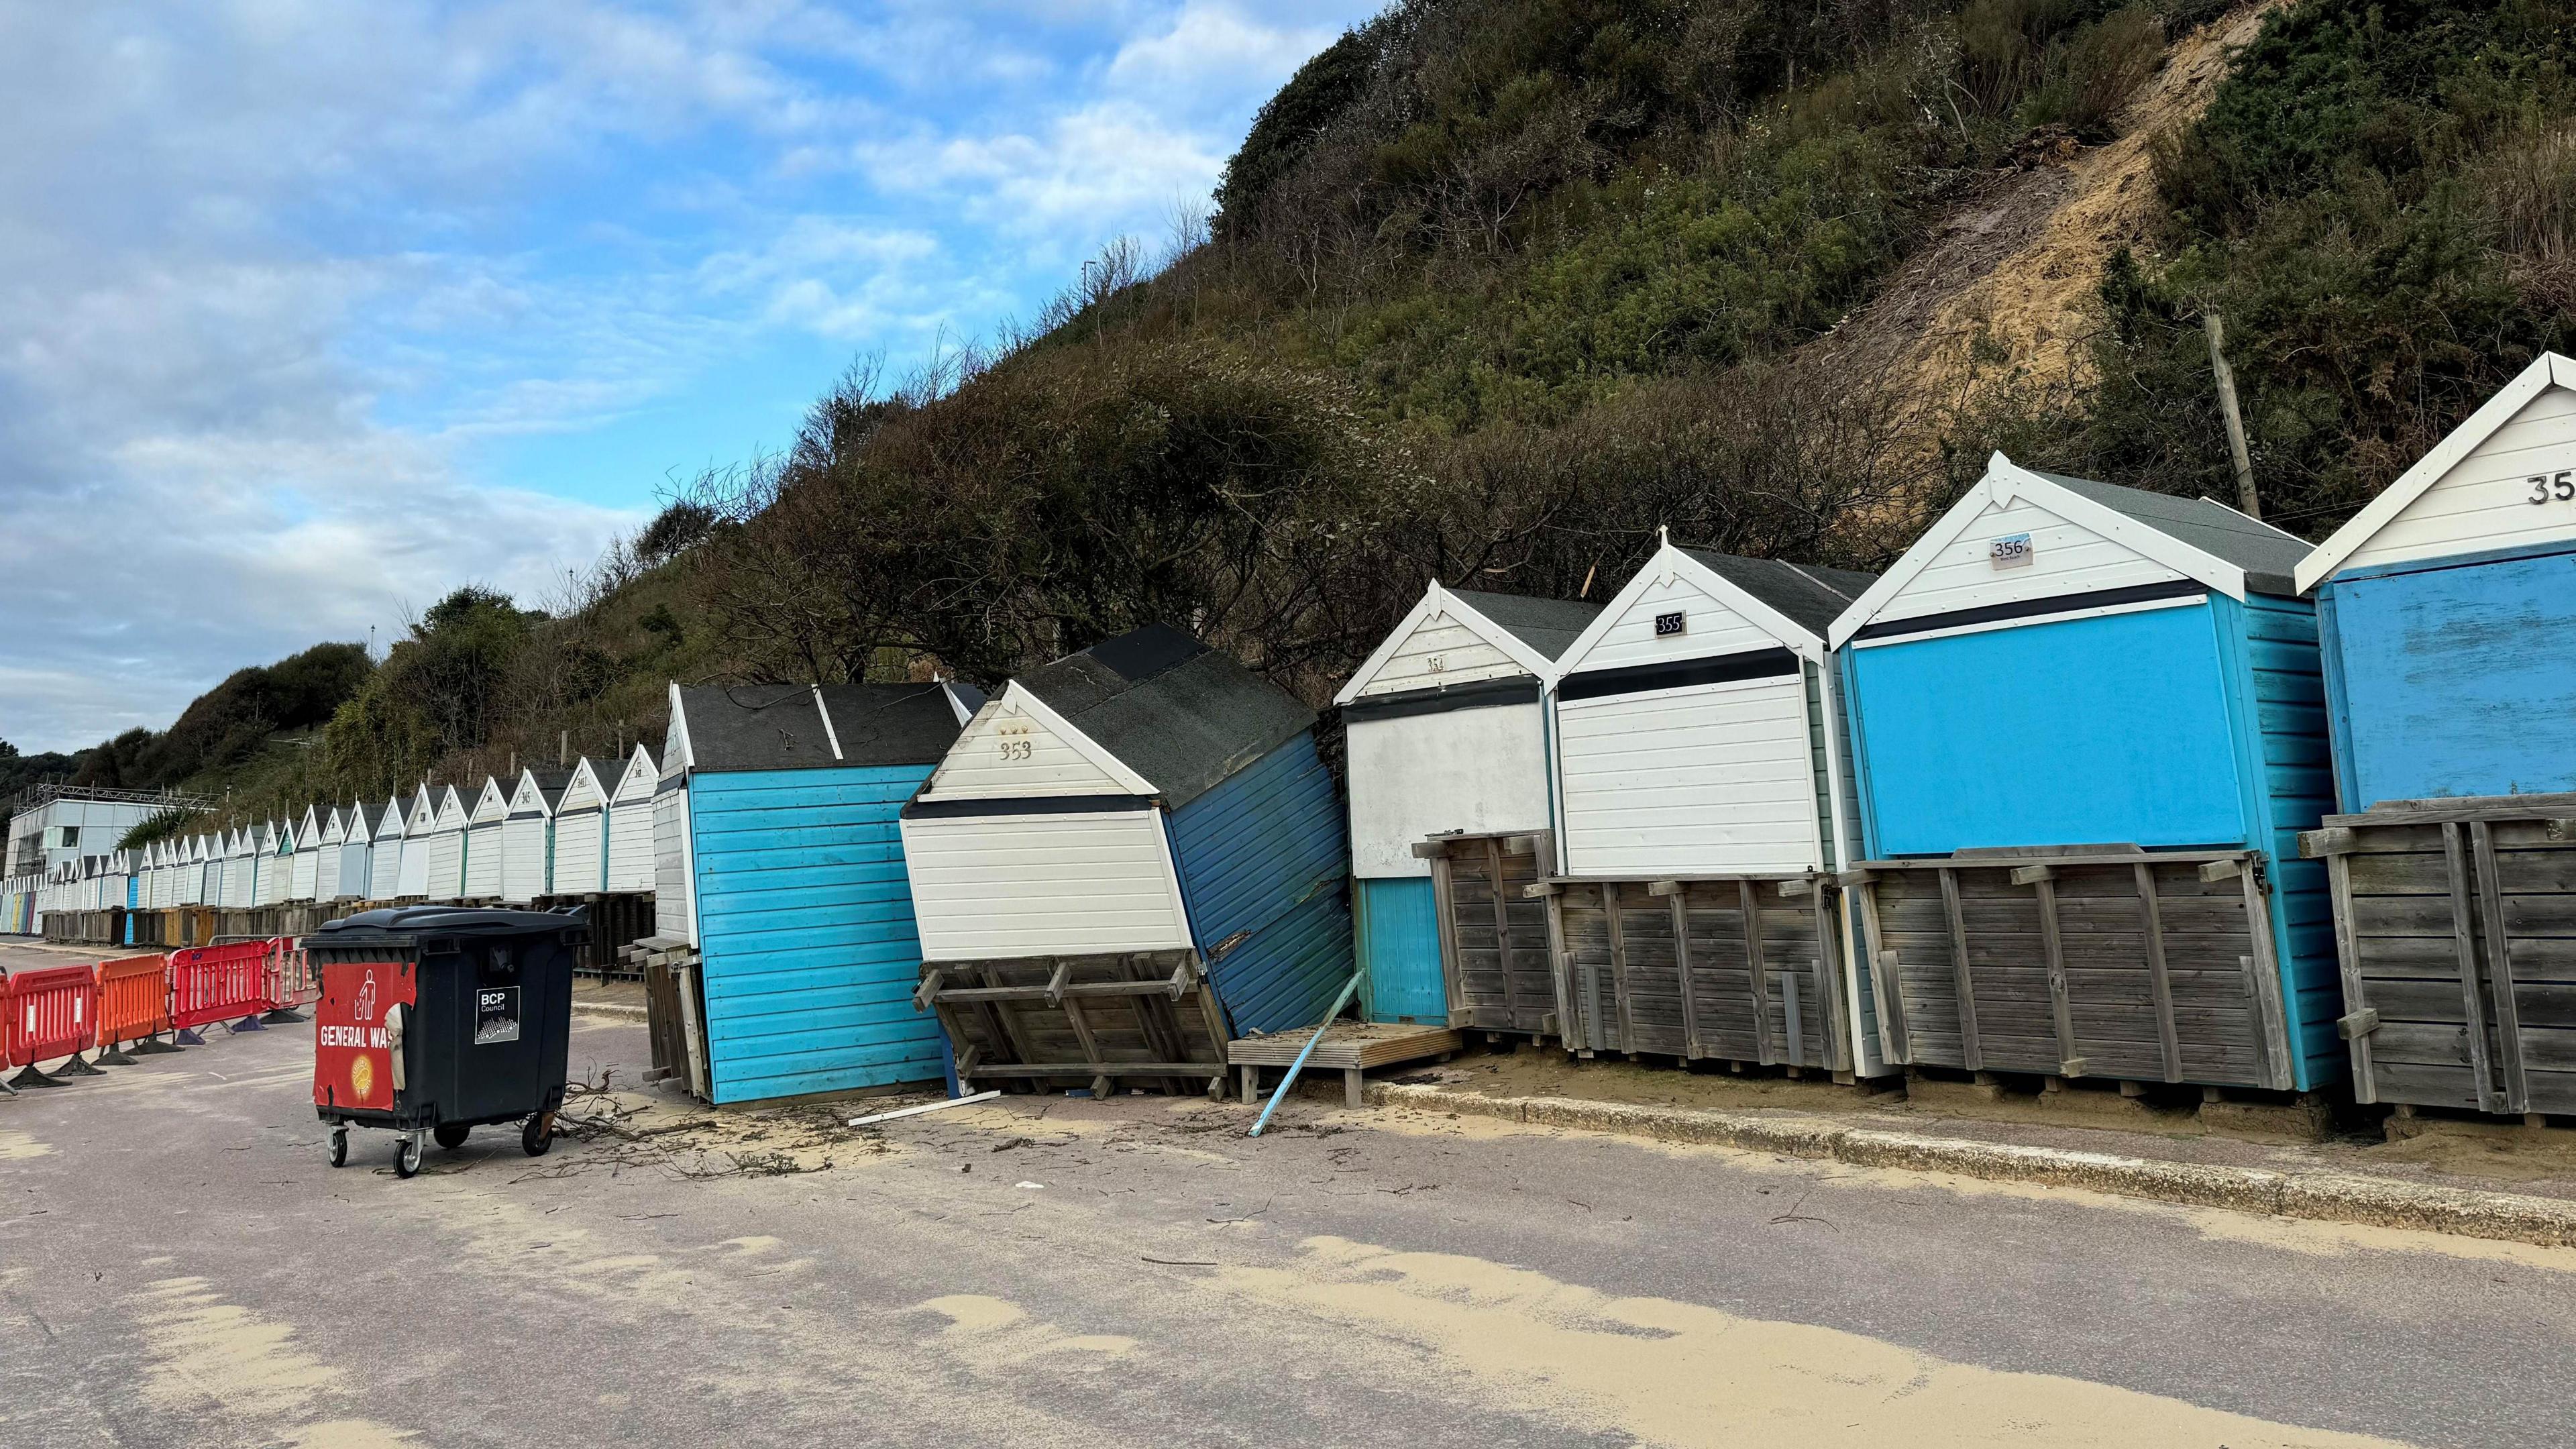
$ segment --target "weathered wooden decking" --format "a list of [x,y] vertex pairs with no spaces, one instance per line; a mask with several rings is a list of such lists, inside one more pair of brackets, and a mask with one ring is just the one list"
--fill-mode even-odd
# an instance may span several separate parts
[[2070,847],[2026,852],[1966,852],[1948,858],[1864,862],[1843,879],[1858,892],[1883,1040],[1897,1063],[2035,1074],[2287,1089],[2294,1081],[2259,852],[2146,852],[2133,847]]
[[1226,1072],[1224,1017],[1195,951],[1159,951],[961,963],[925,963],[914,1004],[936,1012],[954,1048],[959,1079],[1024,1089],[1086,1082],[1104,1096],[1121,1081],[1178,1093],[1221,1090]]
[[1832,885],[1810,876],[1749,875],[1654,881],[1557,880],[1544,884],[1558,937],[1566,999],[1564,1040],[1570,1050],[1637,1052],[1845,1072],[1853,1061]]
[[2303,854],[2328,861],[2347,1014],[2340,1025],[2351,1046],[2356,1093],[2361,1101],[2465,1108],[2501,1114],[2576,1114],[2576,794],[2384,802],[2360,814],[2331,816],[2301,838]]
[[[1305,1072],[1339,1071],[1343,1076],[1347,1106],[1361,1106],[1365,1071],[1374,1067],[1447,1056],[1461,1050],[1465,1039],[1458,1029],[1410,1024],[1370,1023],[1338,1020],[1330,1024],[1306,1062]],[[1262,1069],[1291,1067],[1315,1033],[1310,1029],[1237,1039],[1226,1044],[1227,1062],[1239,1070],[1242,1099],[1248,1103],[1259,1101]]]
[[1527,892],[1551,872],[1551,844],[1543,834],[1448,836],[1415,844],[1415,853],[1431,862],[1449,1025],[1527,1034],[1533,1038],[1556,1034],[1562,1002],[1547,905]]

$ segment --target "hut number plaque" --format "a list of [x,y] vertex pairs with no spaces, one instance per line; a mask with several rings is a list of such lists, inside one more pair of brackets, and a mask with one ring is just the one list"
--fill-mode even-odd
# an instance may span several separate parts
[[2002,569],[2026,566],[2032,562],[2033,550],[2031,538],[2028,532],[1994,538],[1990,543],[1989,556],[1993,568]]
[[1686,613],[1681,611],[1656,614],[1654,621],[1654,633],[1656,637],[1663,637],[1680,635],[1686,632]]
[[2540,506],[2554,499],[2560,501],[2576,500],[2576,470],[2561,470],[2552,475],[2533,475],[2526,480],[2533,490],[2526,502]]

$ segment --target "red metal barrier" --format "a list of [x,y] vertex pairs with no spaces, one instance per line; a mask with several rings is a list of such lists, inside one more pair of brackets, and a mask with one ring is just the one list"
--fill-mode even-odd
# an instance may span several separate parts
[[270,1008],[268,958],[271,941],[252,941],[224,945],[190,948],[169,954],[168,974],[172,1024],[179,1029],[181,1042],[202,1045],[196,1026],[229,1021],[234,1031],[261,1029],[258,1014]]
[[299,937],[279,937],[268,942],[267,970],[270,1008],[262,1020],[271,1024],[302,1022],[307,1019],[295,1008],[310,1002],[316,996],[307,966],[307,959]]
[[97,984],[91,965],[15,972],[7,978],[5,1000],[12,1040],[11,1056],[25,1067],[10,1083],[13,1087],[50,1087],[64,1084],[38,1070],[36,1063],[52,1057],[70,1057],[70,1064],[56,1070],[71,1075],[97,1075],[78,1055],[94,1042]]

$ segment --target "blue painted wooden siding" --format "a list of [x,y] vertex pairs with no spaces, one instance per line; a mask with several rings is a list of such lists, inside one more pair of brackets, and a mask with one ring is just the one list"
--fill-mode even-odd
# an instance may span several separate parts
[[2306,601],[2250,595],[2244,603],[2215,597],[2224,638],[2240,642],[2245,677],[2238,696],[2253,703],[2239,718],[2248,779],[2263,782],[2248,801],[2249,815],[2258,824],[2247,844],[2266,852],[2275,953],[2280,967],[2298,1088],[2312,1090],[2344,1076],[2348,1051],[2334,1025],[2344,1011],[2325,863],[2301,859],[2296,834],[2316,826],[2335,801],[2317,619]]
[[1365,1019],[1378,1022],[1446,1025],[1448,1017],[1432,879],[1425,877],[1353,880],[1356,953],[1363,971],[1362,999]]
[[1868,847],[1880,856],[1927,855],[1985,846],[2128,842],[2150,847],[2227,844],[2248,837],[2214,614],[2203,605],[2053,622],[1845,650]]
[[1203,794],[1167,818],[1193,937],[1204,957],[1235,1033],[1314,1025],[1353,973],[1353,940],[1347,893],[1348,833],[1341,803],[1309,733],[1302,733],[1252,766]]
[[724,1103],[935,1079],[941,1075],[942,1043],[936,1021],[912,1008],[921,955],[897,824],[899,809],[931,772],[918,767],[699,774],[689,779],[691,836],[714,1100]]
[[2319,592],[2332,623],[2328,644],[2334,660],[2342,808],[2357,812],[2383,800],[2576,791],[2576,749],[2569,748],[2564,724],[2576,715],[2576,553],[2562,552],[2493,556],[2338,576]]

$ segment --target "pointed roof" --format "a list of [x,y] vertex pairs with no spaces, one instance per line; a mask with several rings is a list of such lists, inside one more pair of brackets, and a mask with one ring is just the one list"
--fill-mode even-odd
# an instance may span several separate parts
[[1680,546],[1682,554],[1752,598],[1764,604],[1822,639],[1834,619],[1877,580],[1874,574],[1720,553]]
[[1578,639],[1559,656],[1549,679],[1556,684],[1571,676],[1624,619],[1642,595],[1669,579],[1686,578],[1692,586],[1729,608],[1755,630],[1769,634],[1783,645],[1822,654],[1833,619],[1876,580],[1873,575],[1777,560],[1751,558],[1676,545],[1666,540],[1612,597]]
[[524,766],[511,789],[508,804],[515,815],[521,797],[533,786],[537,799],[539,813],[549,817],[553,815],[572,776],[572,771],[559,768],[541,768]]
[[321,842],[323,825],[318,806],[309,804],[300,824],[294,831],[293,837],[295,849],[318,849]]
[[2544,352],[2344,525],[2308,554],[2296,569],[2296,587],[2304,593],[2332,575],[2351,556],[2452,471],[2467,456],[2513,420],[2528,405],[2551,387],[2576,390],[2576,360],[2553,352]]
[[2206,497],[2190,499],[2022,468],[1999,451],[1991,454],[1987,473],[1833,623],[1829,641],[1837,649],[1878,617],[1986,511],[2026,499],[2069,522],[2114,542],[2144,558],[2240,601],[2250,593],[2294,595],[2294,572],[2307,546],[2295,537]]
[[651,749],[639,741],[614,783],[603,780],[610,802],[649,800],[658,785],[661,769]]
[[557,813],[605,807],[608,793],[602,786],[595,763],[587,755],[577,757],[556,804]]
[[1542,677],[1600,611],[1599,605],[1446,588],[1435,579],[1428,584],[1423,595],[1336,693],[1335,705],[1350,706],[1395,658],[1407,639],[1434,618],[1446,618],[1486,642],[1531,676]]
[[968,689],[943,682],[888,684],[724,686],[688,686],[670,685],[673,748],[664,764],[704,772],[846,767],[936,765],[952,746],[972,708],[960,709]]
[[1314,725],[1315,712],[1231,658],[1172,628],[1156,623],[1092,646],[1013,679],[1010,689],[1031,696],[1063,723],[1151,785],[1169,809],[1177,809]]
[[1601,605],[1579,601],[1552,599],[1476,590],[1446,590],[1447,595],[1503,629],[1550,663],[1564,652],[1601,611]]

